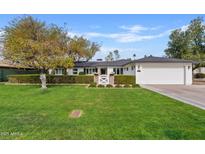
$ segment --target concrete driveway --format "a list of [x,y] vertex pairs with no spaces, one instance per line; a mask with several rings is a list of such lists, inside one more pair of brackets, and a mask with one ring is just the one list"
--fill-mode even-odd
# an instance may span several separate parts
[[185,103],[190,104],[194,106],[196,106],[205,110],[205,85],[192,85],[188,86],[182,85],[140,85],[145,88],[159,93],[167,96],[181,101]]

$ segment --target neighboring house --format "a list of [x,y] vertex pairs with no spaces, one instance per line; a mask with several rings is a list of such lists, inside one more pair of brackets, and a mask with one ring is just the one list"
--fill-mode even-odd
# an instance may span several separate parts
[[[139,84],[177,84],[192,85],[192,61],[188,60],[175,59],[171,58],[157,57],[150,56],[148,57],[136,60],[127,59],[125,60],[110,61],[80,62],[76,62],[74,68],[65,70],[60,68],[55,70],[54,74],[59,75],[63,75],[65,71],[66,75],[72,75],[85,74],[92,75],[94,74],[98,76],[98,81],[103,80],[102,84],[110,84],[110,78],[113,74],[118,75],[132,75],[136,77],[136,83]],[[48,71],[51,73],[53,70]],[[102,82],[97,82],[100,83]]]
[[26,68],[22,67],[12,64],[9,61],[3,60],[1,61],[0,62],[0,82],[3,82],[8,80],[7,76],[9,75],[22,74],[37,74],[40,72],[38,71],[30,68]]
[[194,74],[199,73],[204,73],[205,75],[205,67],[200,67],[196,69],[193,71]]

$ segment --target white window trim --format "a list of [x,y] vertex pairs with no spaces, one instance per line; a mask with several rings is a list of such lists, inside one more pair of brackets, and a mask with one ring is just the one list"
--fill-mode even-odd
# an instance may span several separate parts
[[[72,73],[73,75],[78,75],[78,68],[74,68],[72,69]],[[76,74],[74,72],[76,72]],[[76,70],[75,69],[76,69]],[[75,71],[74,71],[75,70]]]
[[[63,75],[63,69],[62,68],[59,68],[55,69],[55,75]],[[60,72],[60,73],[59,74],[59,72]]]

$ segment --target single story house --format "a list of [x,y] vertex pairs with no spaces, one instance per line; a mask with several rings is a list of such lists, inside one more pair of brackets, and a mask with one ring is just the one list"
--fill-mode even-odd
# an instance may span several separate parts
[[[136,80],[136,84],[177,84],[192,85],[192,61],[188,60],[177,59],[161,57],[156,57],[150,56],[135,60],[128,59],[113,61],[91,61],[85,62],[87,61],[75,62],[74,68],[65,70],[67,75],[81,75],[79,74],[94,75],[94,73],[97,77],[97,82],[100,84],[110,84],[110,77],[114,75],[131,75],[135,76]],[[55,70],[54,74],[59,75],[63,75],[64,70],[60,68]],[[48,71],[51,73],[53,70]]]

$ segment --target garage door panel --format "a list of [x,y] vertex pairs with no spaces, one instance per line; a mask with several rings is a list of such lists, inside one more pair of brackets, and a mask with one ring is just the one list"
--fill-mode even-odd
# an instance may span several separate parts
[[184,84],[184,68],[182,67],[143,67],[141,71],[138,76],[138,80],[140,84]]

